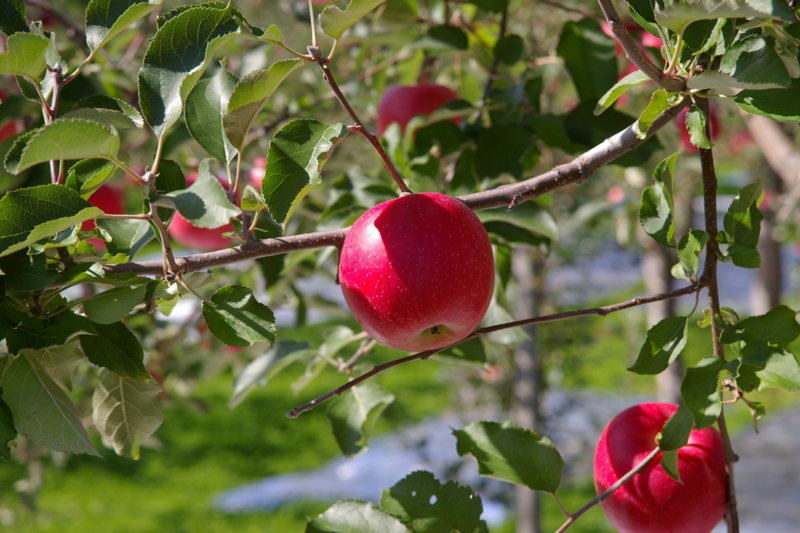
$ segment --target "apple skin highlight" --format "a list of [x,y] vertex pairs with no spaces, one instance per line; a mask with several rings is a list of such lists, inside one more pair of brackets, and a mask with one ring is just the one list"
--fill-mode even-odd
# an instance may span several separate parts
[[[715,428],[710,427],[700,430],[692,430],[687,444],[678,451],[679,471],[683,484],[668,476],[660,464],[661,454],[657,455],[643,470],[601,502],[604,512],[613,526],[621,533],[709,533],[723,518],[726,508],[727,478],[722,439]],[[678,409],[678,405],[665,403],[646,403],[629,408],[615,417],[604,430],[599,440],[594,459],[595,484],[598,495],[602,493],[642,461],[656,446],[656,437],[667,421]]]
[[475,329],[487,310],[494,290],[495,274],[493,253],[487,233],[476,215],[460,201],[439,193],[418,193],[393,199],[373,207],[358,219],[348,233],[341,252],[339,275],[342,291],[353,315],[370,336],[387,346],[401,350],[420,351],[440,348],[464,338]]

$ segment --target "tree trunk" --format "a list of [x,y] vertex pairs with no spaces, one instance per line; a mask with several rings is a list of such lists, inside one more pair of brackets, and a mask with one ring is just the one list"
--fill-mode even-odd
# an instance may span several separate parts
[[[672,276],[670,271],[674,261],[669,251],[648,237],[645,245],[646,251],[641,263],[642,273],[646,286],[646,293],[651,294],[666,292],[672,289]],[[683,371],[681,360],[677,359],[664,371],[656,376],[657,394],[658,402],[681,403],[680,389],[683,377]],[[665,318],[674,316],[674,300],[671,299],[652,303],[647,306],[647,316],[648,328],[653,326]]]
[[775,191],[768,205],[766,201],[762,205],[762,211],[764,215],[764,219],[761,224],[761,231],[758,244],[758,248],[761,259],[761,266],[752,280],[750,288],[750,312],[751,316],[762,315],[780,304],[782,281],[781,246],[772,236],[772,230],[775,219],[775,215],[771,205],[781,189],[781,182],[773,172],[768,172],[772,175],[768,183],[764,184],[768,189],[771,185]]
[[[512,413],[516,423],[523,427],[536,431],[541,431],[540,401],[542,393],[542,367],[541,354],[537,351],[536,330],[535,326],[525,326],[524,331],[530,337],[519,346],[514,355],[516,373],[515,377]],[[543,265],[541,253],[537,250],[518,249],[513,252],[512,261],[512,271],[520,290],[515,299],[515,312],[519,318],[539,316],[543,284]],[[541,533],[539,493],[522,486],[516,486],[516,512],[517,520],[516,533]]]

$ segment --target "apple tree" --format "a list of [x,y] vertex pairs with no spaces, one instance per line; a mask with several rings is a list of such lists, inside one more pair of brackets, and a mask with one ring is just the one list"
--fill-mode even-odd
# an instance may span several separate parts
[[[18,435],[55,452],[99,455],[90,431],[121,455],[138,458],[140,444],[162,424],[162,384],[188,368],[169,351],[189,331],[206,331],[231,352],[257,344],[274,347],[248,362],[235,382],[233,403],[290,365],[306,365],[301,388],[329,367],[341,373],[342,386],[287,413],[292,419],[326,402],[334,437],[346,456],[362,452],[377,418],[401,391],[387,391],[371,378],[400,364],[418,364],[434,355],[482,366],[524,339],[520,327],[591,315],[604,316],[693,294],[697,303],[688,316],[670,316],[652,325],[629,371],[646,377],[664,372],[679,358],[697,314],[713,341],[713,352],[682,374],[681,405],[648,442],[652,450],[581,510],[565,510],[563,530],[645,468],[659,468],[669,482],[691,476],[681,448],[716,424],[722,445],[714,460],[724,462],[725,518],[730,532],[738,532],[734,462],[722,404],[745,405],[756,422],[766,409],[748,395],[765,387],[800,391],[800,364],[787,347],[800,333],[795,311],[782,304],[751,318],[720,304],[716,265],[721,261],[758,269],[764,188],[757,182],[740,187],[718,226],[715,144],[721,106],[775,121],[798,122],[800,24],[793,2],[744,0],[647,0],[534,3],[517,0],[355,0],[337,5],[263,3],[258,10],[223,2],[180,5],[162,0],[90,0],[86,5],[0,0],[2,107],[0,198],[0,457],[9,461]],[[617,169],[635,167],[652,175],[634,215],[652,244],[675,254],[671,272],[681,287],[597,308],[567,309],[545,316],[514,316],[511,255],[518,247],[558,250],[555,210],[560,197],[586,203],[585,183],[596,175],[623,176]],[[346,500],[309,521],[307,531],[486,531],[480,499],[471,489],[417,471],[384,492],[379,505]],[[476,421],[457,431],[458,453],[475,457],[480,473],[557,496],[564,462],[550,440],[511,422]],[[298,289],[298,281],[311,275],[338,280],[364,333],[337,327],[320,346],[282,341],[271,306],[292,304],[301,323],[313,302]],[[675,199],[693,189],[679,169],[689,159],[699,162],[704,215],[702,227],[679,227]],[[368,357],[378,341],[413,353],[373,366]],[[179,329],[166,320],[179,302],[197,302],[196,311]],[[92,397],[77,403],[69,393],[76,372],[92,383]],[[422,340],[397,342],[395,333],[413,322]],[[680,117],[681,147],[665,127]],[[438,211],[452,208],[464,211],[450,219]],[[180,245],[208,251],[182,255]]]

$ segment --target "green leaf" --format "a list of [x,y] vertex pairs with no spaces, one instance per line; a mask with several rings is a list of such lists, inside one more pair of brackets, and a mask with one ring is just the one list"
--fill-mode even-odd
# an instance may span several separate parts
[[699,257],[709,238],[708,234],[701,230],[689,230],[681,239],[678,246],[678,256],[679,262],[685,271],[695,273],[699,272]]
[[703,429],[712,425],[720,414],[722,408],[719,381],[719,376],[726,363],[724,359],[714,356],[710,356],[703,359],[694,367],[687,369],[681,388],[681,395],[686,406],[694,418],[697,429]]
[[300,201],[311,188],[320,182],[320,156],[332,149],[334,140],[346,134],[347,130],[343,124],[326,125],[312,119],[295,119],[277,132],[270,143],[266,167],[266,175],[262,182],[262,192],[274,220],[283,226]]
[[194,183],[186,189],[174,191],[166,195],[162,195],[153,203],[160,206],[175,207],[182,216],[196,227],[212,229],[220,227],[228,223],[232,217],[239,215],[241,211],[230,201],[227,193],[218,180],[211,174],[209,160],[203,160],[199,166],[197,178]]
[[90,321],[84,317],[68,311],[64,311],[46,319],[31,317],[24,319],[9,332],[6,337],[7,345],[10,353],[15,354],[24,349],[41,349],[65,344],[70,338],[81,333],[94,333],[94,329]]
[[19,291],[31,292],[43,289],[58,279],[62,273],[54,269],[47,269],[47,255],[43,253],[29,255],[23,250],[0,260],[0,268],[5,273],[5,283],[8,288]]
[[274,347],[248,364],[242,372],[235,377],[233,385],[233,392],[228,403],[229,408],[233,408],[242,402],[248,393],[257,385],[266,386],[269,381],[282,370],[296,361],[309,357],[314,351],[310,349],[312,345],[305,341],[300,342],[290,341],[277,342]]
[[214,76],[199,81],[187,98],[184,113],[187,128],[194,139],[212,156],[219,160],[224,164],[229,164],[238,152],[228,139],[224,130],[223,119],[227,111],[231,95],[238,81],[237,77],[227,71],[224,67],[220,67]]
[[337,399],[330,404],[326,411],[326,416],[332,428],[334,436],[343,454],[352,457],[366,450],[369,438],[376,422],[386,407],[394,401],[394,395],[373,382],[369,381],[351,389],[351,393]]
[[507,8],[508,4],[508,0],[472,0],[469,2],[486,11],[493,13],[500,14]]
[[753,245],[737,243],[729,247],[726,252],[726,257],[730,259],[735,265],[743,268],[747,268],[751,269],[760,268],[761,264],[761,259],[757,248]]
[[497,41],[494,48],[494,57],[503,64],[510,66],[515,64],[522,59],[525,49],[524,41],[519,35],[513,34],[501,36]]
[[220,340],[229,346],[242,347],[250,346],[255,342],[263,341],[273,344],[275,339],[275,320],[272,311],[266,306],[258,302],[253,295],[251,288],[235,285],[229,285],[218,289],[209,301],[204,301],[202,305],[204,318],[211,332]]
[[700,109],[693,107],[687,112],[685,124],[690,136],[690,140],[693,145],[699,148],[709,149],[713,148],[714,144],[709,139],[706,134],[707,117]]
[[139,72],[139,93],[140,107],[145,118],[159,138],[180,118],[184,101],[202,74],[215,51],[226,42],[240,33],[240,27],[234,18],[236,10],[229,6],[222,8],[202,6],[193,6],[185,9],[165,22],[160,26],[145,55],[143,65]]
[[[17,438],[18,434],[14,423],[12,413],[5,401],[0,399],[0,457],[7,462],[12,462],[11,451],[8,443]],[[2,396],[2,390],[0,387],[0,397]],[[2,6],[2,0],[0,0],[0,6]]]
[[26,21],[26,12],[24,0],[0,0],[0,32],[9,36],[17,32],[28,32],[29,30]]
[[0,257],[13,253],[39,240],[56,234],[66,229],[103,214],[102,210],[92,206],[75,191],[66,187],[57,185],[44,185],[10,191],[0,201]]
[[109,159],[116,157],[120,147],[119,135],[116,130],[92,121],[76,118],[62,118],[18,138],[6,156],[5,165],[9,172],[15,175],[31,166],[51,160],[83,159],[98,157]]
[[469,43],[469,38],[461,28],[447,24],[430,27],[427,32],[416,44],[419,46],[431,51],[444,50],[467,50]]
[[341,501],[336,503],[322,514],[309,521],[304,532],[307,533],[413,533],[396,518],[388,514],[369,503],[357,501]]
[[479,179],[496,177],[506,172],[517,179],[521,178],[523,171],[522,162],[525,154],[529,152],[534,146],[532,133],[528,132],[514,124],[499,124],[483,130],[478,140],[475,156],[475,169]]
[[121,32],[130,26],[137,20],[147,15],[163,2],[163,0],[90,0],[86,10],[86,40],[91,52],[94,52],[103,46]]
[[760,380],[759,391],[768,388],[778,388],[794,392],[800,392],[800,365],[796,359],[795,355],[785,350],[779,350],[775,349],[763,363],[763,368],[755,372]]
[[143,301],[146,291],[146,285],[141,285],[136,287],[120,287],[108,290],[92,297],[84,302],[84,310],[85,314],[90,320],[96,324],[112,324],[121,320],[127,316],[133,309],[138,304]]
[[697,20],[706,20],[724,18],[736,19],[753,17],[762,19],[781,18],[785,20],[793,20],[793,14],[786,3],[769,0],[688,0],[680,2],[671,2],[666,4],[662,2],[654,2],[655,20],[663,26],[673,31],[678,32],[690,22]]
[[617,59],[615,53],[615,40],[603,33],[599,23],[593,19],[585,18],[577,22],[567,22],[563,28],[557,49],[557,54],[564,59],[565,65],[573,81],[579,96],[582,102],[590,102],[594,106],[617,82]]
[[266,202],[261,193],[251,185],[247,185],[242,195],[241,209],[248,211],[260,211],[266,207]]
[[[687,81],[687,88],[692,90],[715,89],[722,88],[745,89],[750,89],[756,92],[761,92],[766,89],[781,89],[781,93],[784,92],[783,86],[776,83],[756,83],[740,81],[730,75],[722,73],[718,71],[707,71],[699,75],[694,76]],[[734,97],[739,104],[739,95]]]
[[661,181],[643,190],[639,214],[639,220],[646,233],[662,246],[675,247],[674,240],[675,223],[673,215],[671,195],[666,184]]
[[488,232],[498,236],[507,242],[517,242],[535,245],[553,242],[558,239],[558,227],[554,218],[550,213],[535,202],[526,202],[516,206],[513,210],[499,209],[481,211],[476,213]]
[[662,452],[661,465],[665,472],[676,481],[681,482],[678,467],[678,450],[687,444],[689,437],[694,426],[694,420],[692,414],[685,405],[681,405],[676,412],[666,423],[662,429],[662,436],[659,442],[659,446]]
[[672,106],[669,100],[669,94],[663,90],[656,90],[652,95],[648,104],[638,119],[638,134],[639,138],[645,138],[654,120],[664,111]]
[[603,95],[598,102],[594,110],[594,115],[599,115],[613,104],[616,100],[630,89],[650,80],[648,76],[640,70],[636,70],[622,78]]
[[338,40],[349,27],[367,14],[381,4],[387,0],[351,0],[344,11],[335,6],[329,6],[325,8],[319,16],[320,25],[324,33],[330,37]]
[[231,143],[241,150],[244,146],[249,130],[267,100],[280,84],[291,72],[300,67],[304,63],[299,59],[286,59],[274,63],[267,69],[257,70],[246,75],[237,83],[229,100],[226,114],[223,120],[225,132]]
[[722,74],[728,74],[737,80],[745,83],[777,85],[783,87],[789,87],[791,83],[790,77],[785,65],[775,49],[775,38],[752,33],[736,40],[723,56],[719,70]]
[[79,363],[84,360],[84,354],[80,345],[78,338],[73,338],[63,344],[37,350],[29,349],[23,351],[29,357],[37,360],[42,366],[51,378],[60,386],[68,390],[72,391],[72,376]]
[[62,116],[62,118],[81,118],[96,122],[119,129],[132,128],[143,128],[144,120],[136,108],[121,100],[102,95],[94,95],[80,100],[72,107],[71,111]]
[[463,429],[452,431],[457,439],[457,452],[462,456],[469,454],[477,459],[480,474],[526,486],[530,489],[554,493],[560,484],[563,467],[563,460],[551,441],[545,437],[539,437],[536,433],[522,428],[510,422],[501,423],[484,421],[472,423]]
[[112,255],[122,254],[127,255],[131,260],[142,247],[155,237],[153,230],[148,221],[144,220],[110,219],[99,219],[96,223],[99,228],[110,237],[111,240],[106,242],[107,249]]
[[152,435],[163,421],[163,408],[159,395],[161,388],[155,380],[135,380],[123,378],[104,369],[100,374],[92,400],[94,425],[106,441],[110,442],[118,455],[139,459],[139,448],[141,441]]
[[640,351],[636,361],[628,370],[641,375],[655,375],[665,370],[680,354],[686,345],[688,334],[688,323],[689,317],[668,317],[655,325],[648,331],[646,339]]
[[113,176],[118,167],[110,161],[102,158],[94,158],[82,160],[70,167],[65,183],[68,187],[77,191],[84,199],[88,199],[96,190]]
[[734,98],[737,104],[748,113],[764,116],[778,121],[789,122],[800,122],[800,79],[794,78],[792,82],[792,87],[787,89],[751,90],[745,90],[738,93]]
[[8,37],[6,44],[7,53],[0,53],[0,74],[8,74],[26,77],[34,81],[38,80],[46,68],[45,53],[49,46],[49,41],[45,38],[28,33],[18,32]]
[[730,237],[733,244],[745,244],[757,246],[760,234],[760,224],[763,219],[763,215],[758,208],[758,200],[761,194],[761,187],[759,182],[748,185],[740,189],[730,206],[723,220],[724,230]]
[[787,346],[800,335],[800,324],[797,320],[795,311],[784,304],[771,310],[764,315],[750,317],[740,322],[737,327],[743,331],[742,340],[748,344],[763,342],[783,348]]
[[3,390],[3,400],[10,408],[18,432],[33,440],[37,445],[56,451],[71,453],[85,453],[100,457],[82,424],[80,415],[75,405],[48,373],[38,360],[24,351],[8,365],[0,384]]
[[473,338],[446,349],[438,353],[437,356],[444,357],[481,364],[485,364],[488,362],[484,346],[482,342],[479,338]]
[[381,508],[399,519],[415,533],[449,533],[453,531],[473,533],[488,533],[488,528],[485,522],[480,519],[483,509],[481,498],[473,492],[472,488],[462,486],[452,481],[442,484],[428,471],[417,471],[410,474],[389,489],[383,489],[380,504]]
[[143,359],[144,355],[142,347],[138,339],[128,328],[124,323],[120,322],[105,324],[92,322],[96,335],[82,335],[78,337],[86,357],[94,364],[106,368],[123,377],[134,379],[145,379],[150,376],[144,366]]

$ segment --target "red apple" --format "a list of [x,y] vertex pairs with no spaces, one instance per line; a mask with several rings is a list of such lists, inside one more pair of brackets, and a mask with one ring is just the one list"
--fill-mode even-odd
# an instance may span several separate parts
[[[648,464],[642,472],[638,473],[601,503],[608,519],[620,533],[709,533],[723,517],[726,509],[727,478],[722,440],[716,429],[710,427],[702,430],[692,430],[687,445],[678,451],[679,473],[683,484],[668,476],[660,465],[660,454]],[[594,474],[597,493],[601,494],[642,461],[657,445],[656,438],[666,422],[678,409],[678,405],[662,403],[645,403],[630,408],[617,415],[607,426],[600,437],[594,458]]]
[[[226,248],[233,244],[234,240],[229,238],[223,237],[224,233],[234,231],[233,223],[229,223],[221,227],[213,229],[195,227],[178,213],[175,213],[169,228],[169,234],[175,241],[187,247],[203,250],[211,251]],[[186,184],[188,188],[197,178],[197,172],[186,174]],[[220,180],[223,186],[227,189],[227,185],[224,181]]]
[[652,34],[646,31],[643,31],[640,40],[641,45],[648,48],[656,48],[660,50],[663,45],[663,41],[659,38]]
[[[89,197],[88,202],[92,205],[101,209],[106,214],[124,214],[124,205],[122,199],[122,191],[121,189],[105,184],[102,185]],[[96,227],[95,220],[85,220],[81,226],[81,230],[90,230]],[[97,248],[105,246],[105,240],[92,238],[87,240]]]
[[[458,95],[448,87],[435,84],[423,84],[411,86],[392,86],[385,92],[380,101],[377,112],[378,134],[382,135],[388,126],[396,121],[404,133],[406,126],[411,119],[418,115],[429,115],[446,103],[458,99]],[[460,119],[452,119],[456,124],[460,124]]]
[[[699,148],[692,144],[691,141],[689,132],[686,126],[686,117],[690,108],[684,108],[680,113],[676,119],[676,126],[678,127],[680,134],[680,147],[688,154],[695,154],[699,152]],[[720,131],[720,124],[713,107],[710,110],[711,141],[714,142]]]
[[265,175],[266,157],[258,156],[253,161],[253,166],[249,172],[248,178],[249,184],[256,188],[257,190],[261,191],[261,184]]
[[345,239],[340,258],[339,277],[344,296],[352,313],[367,333],[384,345],[401,350],[418,351],[440,348],[464,338],[473,331],[485,314],[493,293],[495,279],[493,253],[487,233],[476,215],[460,201],[439,193],[420,193],[400,197],[380,204],[367,211],[353,225]]

